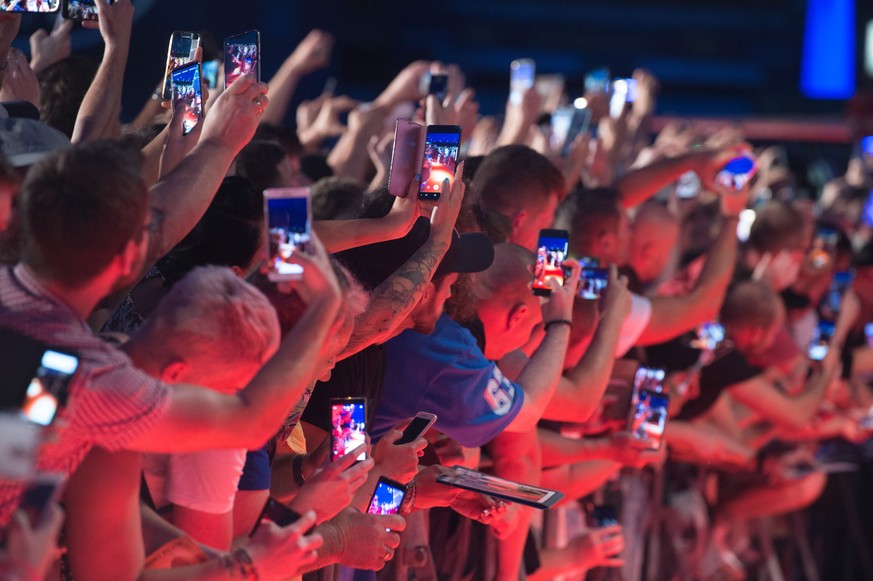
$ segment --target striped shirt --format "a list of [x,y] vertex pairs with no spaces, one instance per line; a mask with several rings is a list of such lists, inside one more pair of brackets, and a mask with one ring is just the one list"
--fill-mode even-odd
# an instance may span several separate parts
[[[151,429],[169,408],[172,392],[168,386],[136,368],[126,354],[95,336],[78,314],[59,297],[51,293],[22,265],[0,267],[0,326],[34,338],[48,345],[77,353],[79,357],[79,366],[70,384],[67,405],[59,411],[38,454],[37,469],[41,471],[60,472],[70,475],[76,470],[92,446],[98,445],[110,451],[122,450],[131,441]],[[14,483],[0,481],[0,527],[6,524],[19,503],[22,487]]]

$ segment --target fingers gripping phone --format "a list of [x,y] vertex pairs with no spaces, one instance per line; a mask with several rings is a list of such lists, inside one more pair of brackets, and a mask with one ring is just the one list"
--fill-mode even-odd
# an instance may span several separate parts
[[[362,398],[333,398],[331,402],[331,460],[335,461],[351,452],[361,445],[366,444],[366,400]],[[356,460],[361,461],[366,459],[366,453],[361,453]]]
[[0,0],[0,12],[15,12],[38,13],[46,13],[57,12],[59,8],[60,0]]
[[[275,523],[281,527],[286,527],[292,524],[301,518],[301,515],[272,498],[269,497],[249,536],[254,536],[263,520],[267,519]],[[308,535],[313,530],[315,525],[303,534]]]
[[419,412],[408,425],[399,439],[393,444],[398,445],[406,444],[412,442],[429,430],[435,422],[438,417],[434,414],[423,412]]
[[537,247],[536,258],[532,288],[534,294],[540,296],[548,296],[551,292],[551,288],[548,284],[549,279],[555,279],[562,285],[564,281],[564,275],[563,262],[568,252],[568,234],[566,230],[545,229],[540,231]]
[[717,174],[715,179],[716,183],[732,190],[741,191],[754,176],[757,170],[757,163],[755,159],[747,156],[740,156],[730,160]]
[[[62,8],[62,13],[64,18],[76,21],[98,21],[98,12],[95,0],[64,0]],[[109,3],[112,4],[116,0],[110,0]]]
[[431,74],[428,86],[428,94],[436,96],[440,103],[444,102],[448,93],[448,75],[444,74]]
[[308,252],[311,236],[311,218],[310,197],[308,188],[272,188],[264,191],[265,213],[268,235],[267,239],[268,279],[274,282],[300,280],[303,275],[303,266],[291,260],[297,252]]
[[457,166],[461,140],[461,126],[434,125],[427,128],[421,171],[421,180],[419,190],[419,199],[433,201],[439,200],[444,180],[448,179],[451,188]]
[[399,513],[399,512],[407,491],[407,486],[382,476],[379,479],[368,507],[367,513],[378,515],[390,515]]
[[163,100],[168,100],[172,98],[172,94],[171,75],[172,71],[194,60],[196,52],[200,45],[200,33],[177,31],[172,34],[169,45],[166,69],[162,94]]
[[183,135],[189,134],[202,120],[203,109],[201,76],[199,63],[193,62],[172,71],[171,76],[171,81],[173,92],[173,101],[174,109],[178,110],[184,104],[183,123]]
[[236,79],[245,74],[254,74],[257,81],[260,81],[261,54],[260,33],[256,29],[234,36],[228,37],[224,42],[225,88],[229,87]]

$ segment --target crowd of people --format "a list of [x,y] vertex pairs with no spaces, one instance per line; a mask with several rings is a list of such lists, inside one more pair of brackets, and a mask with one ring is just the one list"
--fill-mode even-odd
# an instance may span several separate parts
[[[204,93],[202,122],[183,133],[184,108],[162,100],[163,78],[133,121],[121,124],[121,97],[134,11],[131,0],[96,1],[105,50],[98,66],[70,53],[70,26],[34,35],[30,58],[12,47],[22,16],[0,15],[0,181],[0,403],[0,579],[228,579],[743,579],[766,571],[772,579],[870,579],[871,522],[863,517],[871,478],[873,338],[873,150],[857,149],[847,168],[811,199],[800,194],[779,147],[754,147],[738,129],[673,122],[652,130],[659,82],[650,72],[637,70],[635,100],[610,111],[609,88],[600,86],[584,95],[591,125],[568,143],[556,143],[546,118],[579,95],[541,95],[533,86],[508,101],[503,119],[483,116],[458,64],[412,61],[367,104],[328,92],[298,105],[293,126],[285,126],[300,78],[329,66],[333,37],[316,29],[306,36],[267,83],[247,72]],[[460,126],[461,156],[447,178],[436,201],[419,199],[421,173],[410,180],[407,197],[388,194],[395,120],[402,117],[424,126]],[[270,280],[264,191],[308,187],[312,217],[307,244],[282,259],[300,266],[293,280]],[[48,351],[66,356],[60,378],[45,384],[57,408],[36,424],[17,410]],[[448,75],[445,100],[421,91],[429,74]],[[405,431],[421,411],[433,426],[419,435]],[[460,468],[494,495],[458,485]],[[552,246],[555,231],[566,231],[567,255]],[[532,293],[535,269],[547,267],[551,275]],[[337,409],[336,397],[366,402]]]

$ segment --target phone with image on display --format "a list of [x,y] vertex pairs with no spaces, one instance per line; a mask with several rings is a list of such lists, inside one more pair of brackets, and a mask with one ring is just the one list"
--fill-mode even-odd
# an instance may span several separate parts
[[57,12],[60,6],[60,0],[0,0],[0,12],[13,12],[36,13],[48,13]]
[[757,171],[757,161],[749,156],[739,156],[728,161],[716,175],[715,182],[733,191],[739,191],[744,189],[748,183],[754,176]]
[[264,191],[265,215],[267,230],[268,279],[274,282],[300,280],[304,273],[303,267],[292,259],[298,253],[308,253],[311,239],[311,220],[310,193],[308,188],[272,188]]
[[814,330],[812,339],[809,345],[807,354],[810,360],[815,361],[822,361],[828,354],[830,342],[835,331],[835,324],[828,321],[821,321]]
[[[335,398],[330,400],[331,416],[331,460],[335,461],[351,452],[358,447],[366,443],[366,400],[362,398]],[[361,453],[357,458],[358,462],[366,459],[366,453]]]
[[595,300],[601,298],[603,291],[608,287],[609,273],[609,269],[589,266],[586,266],[581,269],[580,275],[579,294],[580,298],[588,300]]
[[258,82],[261,78],[261,53],[260,34],[258,30],[254,30],[228,37],[224,42],[225,89],[241,76],[248,74],[253,74]]
[[819,227],[816,231],[811,248],[809,252],[809,258],[814,268],[820,269],[824,268],[832,264],[836,256],[837,248],[839,241],[839,233],[837,229],[828,227]]
[[629,422],[630,442],[645,449],[656,450],[660,449],[668,417],[669,401],[669,395],[644,389],[640,391],[637,402],[633,405]]
[[665,369],[645,366],[639,366],[636,371],[634,377],[631,399],[631,406],[635,407],[639,401],[640,393],[647,390],[656,393],[663,393],[664,389],[664,382],[666,377],[666,373]]
[[200,64],[195,61],[172,71],[171,76],[171,81],[173,92],[173,99],[174,111],[184,107],[183,128],[183,135],[188,135],[202,120],[203,109]]
[[221,61],[217,60],[211,60],[202,63],[201,72],[202,79],[208,89],[215,89],[218,85],[218,76],[219,68],[221,65]]
[[714,321],[701,324],[696,330],[696,337],[689,342],[690,347],[706,351],[715,351],[726,338],[726,329],[719,323]]
[[369,503],[367,513],[377,515],[389,515],[398,514],[404,499],[407,492],[407,486],[382,476],[378,481],[376,487]]
[[563,265],[568,253],[568,240],[569,236],[567,230],[545,229],[540,231],[537,248],[532,287],[533,294],[540,296],[548,296],[552,290],[548,283],[550,279],[556,280],[563,286],[565,275]]
[[512,61],[510,68],[510,102],[516,105],[520,104],[525,91],[535,86],[536,77],[536,65],[534,60],[527,58]]
[[162,94],[163,100],[169,100],[173,97],[172,90],[172,71],[181,67],[193,61],[196,55],[196,52],[200,45],[201,38],[199,33],[181,31],[177,31],[172,34],[169,45],[168,51],[167,62]]
[[692,199],[697,197],[700,193],[702,184],[700,179],[696,172],[692,171],[689,171],[682,174],[678,179],[676,183],[675,190],[677,198],[682,199]]
[[[62,7],[62,13],[64,18],[76,21],[98,21],[98,12],[95,0],[64,0]],[[109,3],[112,4],[116,0],[110,0]]]
[[635,101],[637,94],[637,81],[634,79],[626,78],[624,79],[616,79],[610,83],[609,88],[611,92],[610,101],[610,116],[614,118],[618,118],[624,110],[627,104]]
[[444,180],[449,178],[449,188],[451,189],[458,162],[461,139],[461,126],[437,125],[427,127],[421,171],[421,180],[419,190],[419,199],[429,201],[437,201],[440,196]]

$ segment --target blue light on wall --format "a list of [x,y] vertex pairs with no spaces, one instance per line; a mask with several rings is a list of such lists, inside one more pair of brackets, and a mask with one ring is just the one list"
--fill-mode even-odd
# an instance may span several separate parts
[[808,0],[801,71],[800,87],[805,96],[815,99],[846,99],[854,96],[856,79],[855,44],[855,0]]

